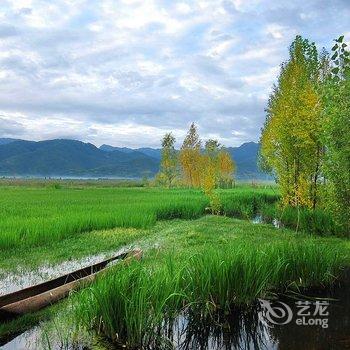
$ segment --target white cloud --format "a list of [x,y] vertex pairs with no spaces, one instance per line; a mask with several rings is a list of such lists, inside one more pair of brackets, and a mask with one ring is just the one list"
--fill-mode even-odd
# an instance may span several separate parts
[[274,40],[275,39],[280,39],[284,38],[285,31],[286,31],[289,29],[277,24],[268,24],[266,28],[266,32],[272,36]]
[[9,0],[0,2],[0,136],[40,139],[59,137],[74,137],[99,144],[104,143],[133,146],[158,146],[160,137],[167,131],[174,131],[179,138],[183,137],[190,122],[196,121],[204,138],[214,136],[227,145],[236,145],[244,141],[257,140],[264,118],[264,109],[272,83],[276,80],[280,63],[287,58],[289,45],[297,32],[316,41],[319,46],[330,46],[333,39],[346,31],[349,36],[348,21],[350,6],[346,1],[337,0],[331,5],[319,0],[290,2],[286,0],[266,2],[259,0],[173,0],[78,0],[73,2],[69,0]]
[[192,11],[191,7],[188,3],[180,2],[176,4],[176,9],[179,13],[180,14],[187,15],[191,13]]

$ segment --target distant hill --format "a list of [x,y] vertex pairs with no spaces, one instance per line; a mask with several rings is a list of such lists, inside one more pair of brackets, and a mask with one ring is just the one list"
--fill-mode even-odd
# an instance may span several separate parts
[[260,144],[253,142],[244,143],[238,147],[228,147],[227,149],[231,156],[234,160],[236,164],[237,168],[237,172],[236,177],[239,179],[271,179],[268,175],[260,171],[257,164],[258,159],[258,155]]
[[98,148],[104,151],[110,152],[117,151],[125,153],[132,153],[136,150],[130,148],[124,147],[116,147],[104,144]]
[[0,138],[0,145],[7,144],[15,141],[19,141],[18,139],[8,138]]
[[141,148],[133,149],[125,147],[115,147],[108,145],[104,144],[100,146],[100,149],[110,152],[115,151],[120,151],[126,153],[136,152],[140,152],[146,155],[159,160],[161,159],[161,149],[147,148]]
[[[116,177],[139,178],[145,176],[153,176],[158,172],[161,155],[161,150],[154,148],[141,148],[133,149],[125,147],[115,147],[104,144],[98,148],[92,144],[74,140],[59,139],[35,142],[5,138],[0,138],[0,176],[53,176],[96,177]],[[260,144],[249,142],[237,147],[226,148],[237,164],[236,178],[241,179],[268,179],[267,175],[260,172],[257,166],[257,156]]]
[[158,161],[139,152],[132,152],[128,154],[118,151],[108,152],[104,151],[89,143],[84,143],[80,141],[55,139],[57,140],[53,140],[36,142],[32,141],[16,141],[0,145],[0,175],[14,176],[18,175],[43,176],[94,176],[99,177],[103,176],[124,177],[141,177],[145,175],[152,176],[158,171]]

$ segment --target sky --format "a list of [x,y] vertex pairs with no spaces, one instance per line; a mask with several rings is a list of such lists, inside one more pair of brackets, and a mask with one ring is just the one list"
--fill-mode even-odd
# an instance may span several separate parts
[[106,144],[131,147],[158,147],[165,132],[172,132],[180,145],[192,120],[197,124],[202,139],[215,138],[227,146],[237,146],[245,142],[258,140],[265,117],[264,110],[273,85],[278,76],[280,64],[288,58],[288,47],[296,35],[300,34],[316,43],[319,48],[332,46],[332,40],[344,33],[346,39],[350,40],[350,0],[264,0],[194,0],[188,1],[156,0],[0,0],[0,136],[34,140],[61,138],[77,139],[97,145]]

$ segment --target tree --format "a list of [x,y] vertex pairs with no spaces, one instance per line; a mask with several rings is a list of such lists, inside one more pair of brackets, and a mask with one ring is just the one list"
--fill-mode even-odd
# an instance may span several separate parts
[[171,133],[165,135],[162,141],[162,151],[161,170],[157,176],[157,182],[163,185],[170,187],[177,174],[177,159],[179,159],[184,183],[190,187],[202,188],[205,194],[209,197],[210,209],[213,214],[218,214],[221,209],[220,197],[214,192],[220,180],[226,183],[232,180],[233,171],[235,167],[230,155],[220,144],[217,140],[210,139],[206,141],[204,151],[201,150],[201,141],[198,134],[196,126],[192,123],[184,140],[178,158],[174,147],[175,139]]
[[202,156],[202,162],[203,166],[202,173],[202,179],[201,183],[204,193],[208,196],[210,203],[210,209],[213,214],[219,214],[221,209],[221,203],[218,195],[214,191],[217,185],[219,179],[220,173],[220,165],[219,160],[220,148],[221,148],[220,144],[217,140],[209,139],[205,144],[205,148],[204,153]]
[[201,161],[201,142],[198,134],[197,129],[194,123],[192,123],[182,145],[179,156],[180,163],[185,183],[191,187],[200,187],[201,183],[201,170],[202,166]]
[[235,171],[236,166],[230,154],[223,148],[222,148],[218,155],[219,161],[219,167],[220,181],[222,181],[223,185],[224,183],[226,188],[230,184],[232,184],[233,178],[233,174]]
[[203,159],[202,163],[204,164],[202,172],[202,187],[204,191],[209,198],[210,202],[210,208],[213,214],[218,214],[221,209],[221,205],[219,197],[214,191],[220,182],[227,184],[231,182],[233,178],[234,164],[232,159],[228,152],[223,148],[217,140],[209,139],[206,143],[204,153],[202,156]]
[[202,169],[201,173],[202,177],[201,183],[203,188],[209,191],[213,190],[216,186],[218,182],[219,176],[219,158],[218,158],[220,151],[220,143],[216,140],[208,139],[205,144],[204,154],[202,156]]
[[172,187],[173,183],[177,176],[178,170],[178,164],[177,153],[175,149],[175,137],[170,133],[166,133],[162,140],[162,153],[161,151],[162,156],[160,166],[160,173],[157,178],[162,182],[168,187]]
[[350,233],[350,131],[350,53],[344,40],[344,36],[340,36],[336,41],[332,49],[331,66],[331,72],[325,82],[323,91],[324,115],[323,133],[326,150],[325,164],[324,168],[327,179],[327,185],[328,189],[326,197],[328,204],[334,215],[337,223],[341,230],[349,235]]
[[280,185],[283,205],[299,206],[316,207],[320,178],[321,163],[323,155],[320,139],[321,131],[321,101],[318,89],[319,69],[318,53],[315,44],[297,35],[290,48],[290,57],[287,63],[282,64],[280,76],[268,103],[267,114],[260,141],[261,145],[261,162],[265,168],[270,169]]
[[217,159],[219,153],[221,149],[221,145],[220,144],[217,140],[211,139],[210,139],[206,141],[205,146],[205,151],[206,155],[212,159],[212,160]]
[[204,190],[209,193],[215,189],[217,185],[219,177],[219,162],[220,144],[217,140],[209,139],[205,144],[204,154],[202,156],[202,160],[201,162],[203,165],[201,173],[202,177],[201,183]]

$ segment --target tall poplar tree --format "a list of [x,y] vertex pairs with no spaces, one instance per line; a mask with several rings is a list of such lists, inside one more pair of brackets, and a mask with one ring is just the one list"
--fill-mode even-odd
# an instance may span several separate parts
[[201,170],[202,166],[201,161],[201,142],[197,131],[196,124],[192,123],[182,145],[179,156],[180,163],[185,183],[191,187],[200,187],[201,183]]
[[212,214],[219,214],[221,209],[221,203],[219,197],[215,191],[219,175],[218,159],[218,155],[220,151],[220,143],[216,140],[209,139],[205,144],[204,152],[201,156],[202,160],[201,183],[202,188],[204,192],[207,196],[209,200],[209,208]]
[[326,149],[325,166],[325,171],[328,190],[326,199],[334,215],[337,224],[341,231],[350,235],[350,129],[350,53],[344,40],[344,36],[340,36],[336,41],[332,49],[331,63],[330,61],[331,72],[324,85],[323,101],[325,105],[323,130],[324,132],[324,141]]
[[209,139],[205,144],[204,154],[202,156],[202,164],[203,168],[201,172],[202,181],[201,181],[204,191],[209,194],[211,192],[215,189],[218,182],[220,169],[219,166],[219,158],[218,158],[220,151],[220,144],[217,140]]
[[[233,174],[235,167],[235,165],[230,155],[220,143],[216,140],[209,139],[205,144],[204,163],[205,168],[212,167],[211,173],[212,181],[216,188],[219,183],[223,183],[227,186],[233,179]],[[209,173],[204,168],[203,174]]]
[[166,133],[162,140],[162,149],[161,154],[162,156],[160,166],[160,173],[158,176],[161,180],[168,187],[172,186],[177,176],[178,170],[178,164],[177,153],[175,149],[175,137],[170,133]]
[[232,184],[233,179],[233,175],[235,171],[236,167],[235,163],[230,154],[223,148],[222,148],[218,156],[219,160],[220,181],[227,187]]
[[316,45],[298,35],[290,47],[290,59],[282,65],[280,76],[268,103],[266,120],[262,132],[261,141],[261,154],[265,167],[271,170],[280,185],[283,205],[315,207],[317,202],[323,148],[320,141],[321,125],[321,101],[317,87],[319,76],[319,63]]

